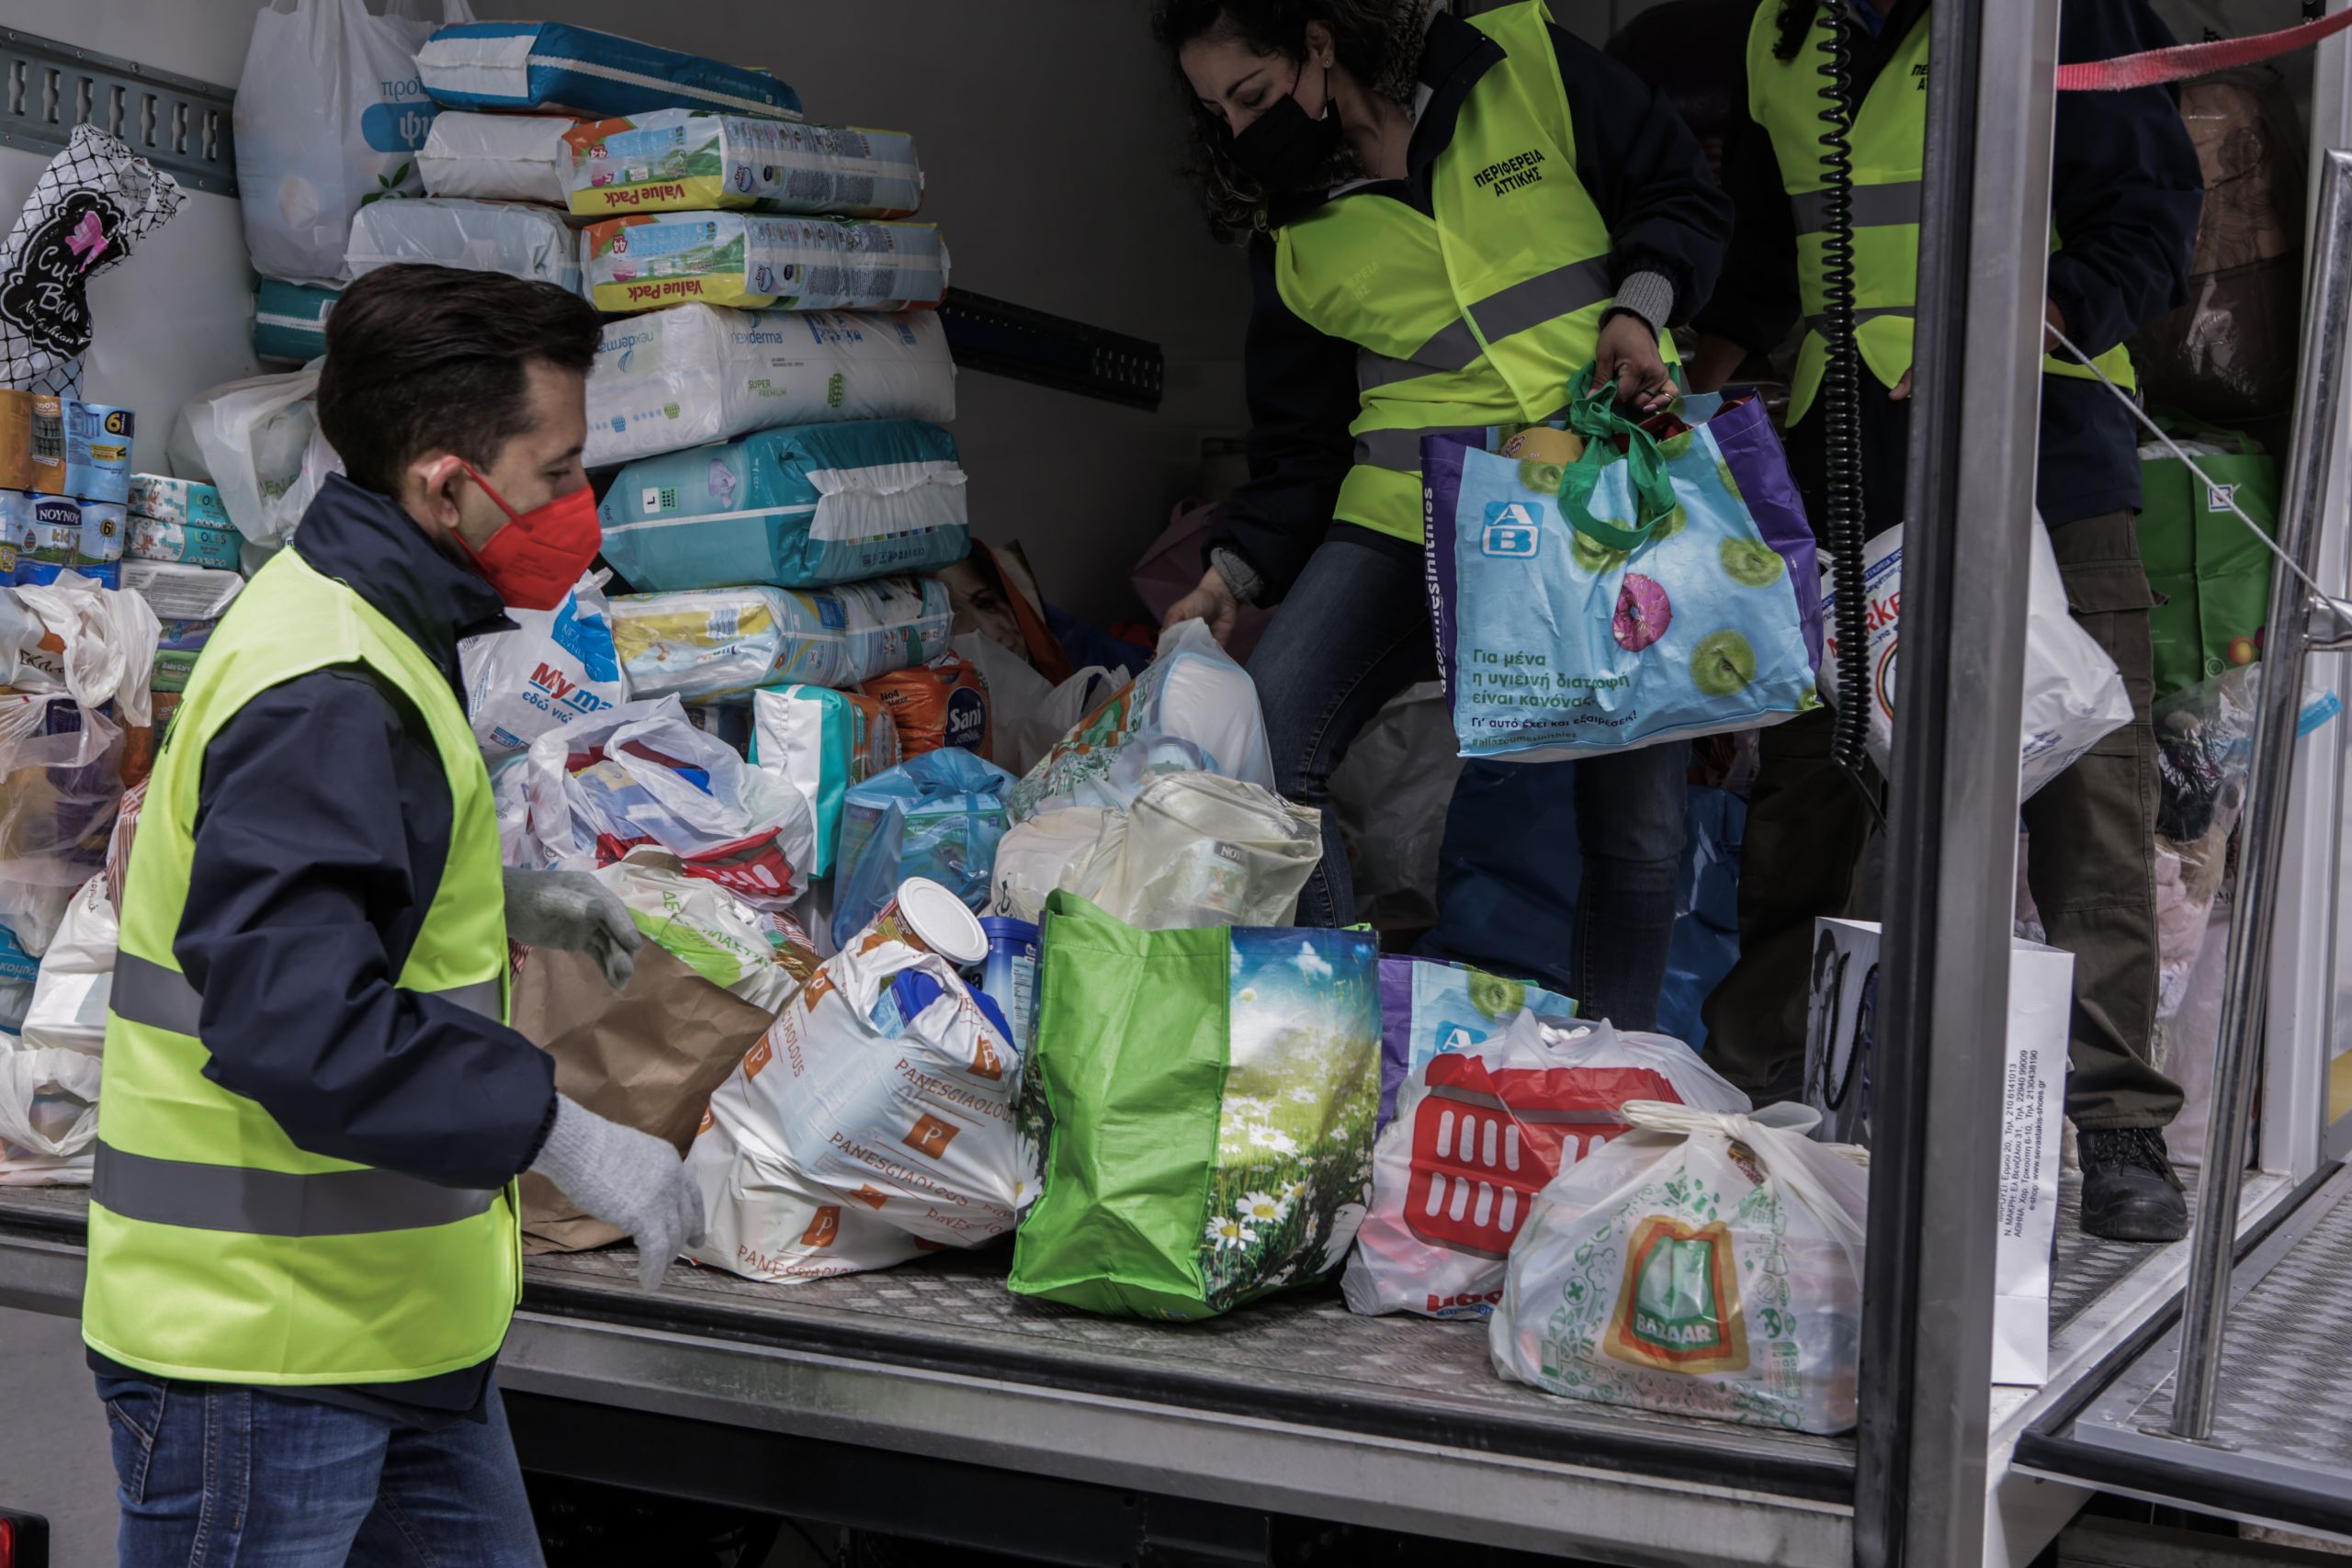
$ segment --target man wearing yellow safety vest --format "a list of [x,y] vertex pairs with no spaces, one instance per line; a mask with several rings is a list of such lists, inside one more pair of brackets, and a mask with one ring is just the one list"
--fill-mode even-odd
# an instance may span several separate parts
[[555,609],[596,552],[600,536],[583,468],[584,383],[601,321],[576,295],[498,275],[404,265],[355,282],[331,318],[317,400],[320,427],[348,469],[323,485],[289,547],[260,570],[210,637],[155,766],[127,873],[92,1193],[84,1334],[112,1433],[126,1566],[199,1562],[534,1564],[541,1558],[492,1371],[521,1287],[515,1177],[528,1168],[638,1240],[649,1287],[700,1223],[699,1201],[668,1144],[596,1117],[553,1090],[550,1059],[507,1026],[509,939],[597,954],[611,984],[626,984],[639,940],[623,907],[586,873],[503,874],[490,782],[462,704],[458,639],[513,628],[503,608]]
[[[1427,0],[1160,0],[1156,28],[1192,98],[1200,172],[1215,225],[1248,236],[1255,299],[1245,353],[1251,476],[1222,510],[1199,587],[1169,612],[1229,628],[1238,602],[1283,606],[1250,660],[1283,795],[1317,807],[1358,730],[1434,662],[1423,557],[1421,441],[1430,434],[1544,422],[1566,410],[1572,378],[1589,364],[1631,405],[1661,408],[1673,394],[1660,332],[1712,287],[1732,216],[1698,146],[1664,98],[1556,23],[1542,0],[1516,0],[1464,19]],[[1674,881],[1683,842],[1687,748],[1659,747],[1560,764],[1472,763],[1453,792],[1442,852],[1435,952],[1564,990],[1629,1029],[1654,1026],[1674,918]],[[1356,917],[1346,848],[1326,809],[1323,858],[1299,900],[1302,925],[1345,925]],[[1581,840],[1581,888],[1568,896]]]
[[[2084,1229],[2110,1238],[2163,1242],[2185,1234],[2186,1209],[2161,1138],[2182,1097],[2151,1060],[2158,966],[2152,845],[2159,785],[2151,725],[2150,588],[2139,560],[2137,432],[2129,413],[2083,365],[2054,355],[2043,360],[2037,494],[2075,618],[2118,662],[2132,698],[2135,718],[2026,802],[2029,882],[2052,941],[2076,955],[2067,1110],[2082,1136]],[[1745,124],[1736,127],[1724,168],[1739,220],[1724,281],[1696,323],[1707,336],[1692,367],[1695,385],[1712,388],[1806,318],[1789,406],[1791,455],[1819,529],[1823,517],[1824,235],[1830,196],[1820,141],[1828,4],[1850,6],[1855,108],[1850,132],[1860,445],[1866,534],[1874,536],[1904,517],[1929,30],[1927,0],[1762,0],[1748,35]],[[2058,95],[2050,233],[2018,236],[2019,244],[2049,245],[2047,316],[2127,390],[2134,384],[2125,338],[2187,300],[2187,273],[2202,201],[2199,165],[2169,89]],[[1842,913],[1867,834],[1867,814],[1828,759],[1828,714],[1761,732],[1763,760],[1747,818],[1741,883],[1741,961],[1707,1004],[1708,1055],[1727,1075],[1759,1095],[1786,1095],[1803,1066],[1805,960],[1814,916]],[[2108,59],[2172,42],[2141,0],[2068,0],[2061,11],[2061,61]],[[2023,527],[2025,519],[1981,519],[1978,525]]]

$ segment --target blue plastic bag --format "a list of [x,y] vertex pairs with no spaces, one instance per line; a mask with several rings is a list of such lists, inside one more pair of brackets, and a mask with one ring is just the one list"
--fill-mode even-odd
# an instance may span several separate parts
[[944,748],[912,759],[847,791],[842,807],[832,929],[836,946],[845,946],[893,897],[902,880],[924,876],[947,886],[977,912],[987,901],[999,842],[1008,827],[1004,797],[1016,783],[1012,775],[961,749]]
[[1714,396],[1687,398],[1679,412],[1692,427],[1660,441],[1614,413],[1612,388],[1589,389],[1589,371],[1579,374],[1568,423],[1587,443],[1579,458],[1566,465],[1489,453],[1452,435],[1428,438],[1423,452],[1429,525],[1428,560],[1441,669],[1464,757],[1559,758],[1779,722],[1816,705],[1821,624],[1816,549],[1777,439],[1755,398],[1726,407]]

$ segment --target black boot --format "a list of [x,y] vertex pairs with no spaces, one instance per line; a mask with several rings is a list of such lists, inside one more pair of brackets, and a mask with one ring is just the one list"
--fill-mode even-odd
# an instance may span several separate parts
[[2079,1143],[2083,1179],[2080,1226],[2085,1235],[2118,1241],[2160,1243],[2180,1240],[2188,1232],[2188,1218],[2184,1193],[2169,1162],[2161,1131],[2151,1128],[2081,1130]]

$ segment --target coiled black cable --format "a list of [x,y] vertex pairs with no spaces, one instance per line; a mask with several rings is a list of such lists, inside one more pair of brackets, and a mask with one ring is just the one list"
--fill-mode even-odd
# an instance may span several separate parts
[[1824,306],[1820,327],[1826,346],[1819,394],[1824,420],[1826,538],[1831,555],[1839,701],[1835,709],[1831,756],[1876,815],[1878,802],[1862,772],[1872,705],[1864,579],[1865,528],[1859,409],[1860,380],[1856,325],[1851,130],[1855,109],[1852,61],[1853,18],[1844,0],[1823,0],[1827,29],[1818,40],[1820,87],[1824,233],[1822,270]]

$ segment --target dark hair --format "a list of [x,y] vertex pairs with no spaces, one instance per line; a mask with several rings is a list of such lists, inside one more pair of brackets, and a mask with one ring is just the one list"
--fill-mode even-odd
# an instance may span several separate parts
[[1666,96],[1691,132],[1701,138],[1725,136],[1744,102],[1734,104],[1744,79],[1747,42],[1758,0],[1668,0],[1626,23],[1608,42],[1605,51]]
[[348,287],[327,319],[325,357],[316,398],[320,429],[341,457],[351,481],[384,494],[398,494],[402,470],[421,454],[445,449],[484,469],[494,464],[508,440],[531,427],[526,366],[534,360],[584,376],[598,346],[603,318],[584,299],[556,286],[497,274],[423,265],[399,265],[370,272]]
[[[1155,0],[1153,38],[1168,52],[1193,128],[1188,175],[1199,191],[1212,230],[1221,241],[1238,238],[1263,226],[1270,194],[1237,166],[1229,154],[1231,137],[1222,120],[1200,106],[1176,59],[1185,46],[1203,38],[1231,36],[1256,53],[1303,62],[1306,56],[1306,28],[1318,20],[1331,30],[1337,62],[1374,92],[1408,108],[1415,96],[1429,0]],[[1352,152],[1343,146],[1334,157],[1327,183],[1340,184],[1361,174]]]

